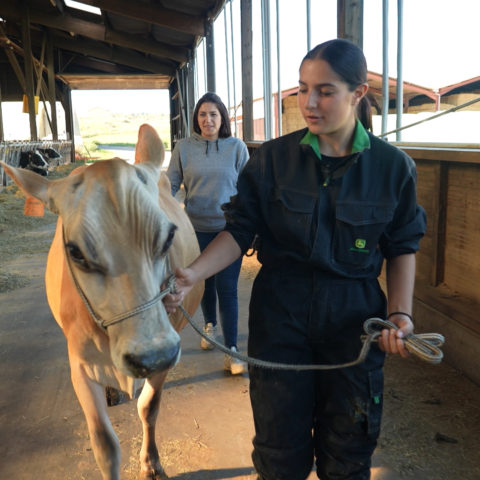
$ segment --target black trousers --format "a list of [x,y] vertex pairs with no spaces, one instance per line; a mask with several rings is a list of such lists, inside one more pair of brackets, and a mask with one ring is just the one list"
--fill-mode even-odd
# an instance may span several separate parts
[[[315,457],[318,477],[323,480],[366,480],[370,478],[371,457],[375,448],[380,430],[382,404],[384,355],[374,344],[365,362],[355,367],[328,371],[287,371],[250,367],[250,394],[255,426],[254,449],[252,456],[254,465],[262,480],[305,480],[311,471]],[[297,364],[333,364],[349,362],[356,359],[360,350],[363,320],[374,316],[385,318],[386,300],[376,280],[355,280],[335,279],[310,269],[262,268],[254,283],[250,305],[249,334],[249,355],[266,360]]]

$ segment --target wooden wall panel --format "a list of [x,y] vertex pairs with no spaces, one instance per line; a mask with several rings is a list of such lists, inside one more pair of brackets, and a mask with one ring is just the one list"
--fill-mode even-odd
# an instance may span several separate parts
[[437,182],[435,171],[430,164],[417,162],[417,175],[418,179],[417,188],[417,202],[425,209],[427,216],[427,230],[425,235],[420,244],[420,249],[417,255],[417,278],[428,283],[431,278],[433,268],[435,243],[433,235],[435,230],[434,227],[436,220],[437,212],[437,208],[435,200],[436,196]]
[[445,271],[444,282],[451,289],[463,297],[480,303],[480,170],[477,166],[465,165],[451,165],[449,169],[448,182],[448,208],[446,218],[446,240]]

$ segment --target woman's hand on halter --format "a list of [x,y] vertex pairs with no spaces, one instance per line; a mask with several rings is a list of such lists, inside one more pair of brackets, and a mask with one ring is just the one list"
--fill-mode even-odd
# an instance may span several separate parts
[[175,272],[176,286],[176,292],[167,294],[163,300],[165,308],[168,313],[174,313],[176,309],[183,301],[188,292],[190,291],[196,282],[195,277],[194,271],[190,268],[177,268]]

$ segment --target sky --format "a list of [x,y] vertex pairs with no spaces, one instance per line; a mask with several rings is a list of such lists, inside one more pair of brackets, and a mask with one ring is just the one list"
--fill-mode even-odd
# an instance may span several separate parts
[[97,107],[101,107],[116,113],[162,113],[169,114],[169,95],[168,90],[149,90],[131,90],[127,92],[119,90],[76,90],[72,92],[72,96],[74,108],[78,115],[82,115],[87,114],[90,109]]
[[[480,57],[476,51],[479,39],[478,28],[478,21],[480,17],[480,2],[476,0],[404,0],[403,23],[403,80],[433,88],[446,86],[480,75]],[[382,0],[364,0],[364,49],[369,69],[382,74]],[[396,77],[397,16],[397,2],[389,0],[389,75]]]
[[[405,81],[432,88],[445,86],[480,75],[480,61],[476,49],[478,45],[478,20],[480,16],[480,0],[404,0],[403,67],[403,77]],[[306,17],[306,2],[299,0],[278,0],[280,33],[280,89],[292,88],[298,84],[298,67],[307,50]],[[167,91],[138,90],[127,93],[115,91],[73,91],[74,108],[81,114],[96,106],[102,106],[113,111],[152,112],[160,110],[168,113],[168,95]],[[240,54],[235,55],[235,63],[229,57],[227,70],[225,49],[231,54],[230,7],[228,2],[226,13],[220,13],[215,25],[217,92],[226,102],[230,93],[230,105],[241,102],[241,73]],[[382,0],[364,0],[364,48],[369,70],[382,74]],[[336,36],[336,16],[337,0],[311,0],[311,47]],[[263,96],[262,62],[261,57],[262,49],[260,0],[254,0],[253,6],[254,86],[254,98]],[[397,0],[389,0],[389,76],[396,77],[397,63],[396,53],[397,39]],[[277,91],[276,32],[276,0],[270,0],[271,13],[272,89]],[[233,0],[232,5],[234,50],[240,49],[239,32],[240,28],[239,13],[240,0]],[[199,61],[198,96],[205,92],[204,74]],[[228,70],[230,82],[236,76],[235,90],[226,88]],[[227,33],[224,28],[226,19]]]

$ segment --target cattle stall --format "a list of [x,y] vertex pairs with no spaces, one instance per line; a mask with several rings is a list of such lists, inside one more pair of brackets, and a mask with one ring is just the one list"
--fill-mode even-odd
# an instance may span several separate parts
[[[8,142],[0,142],[0,158],[8,164],[15,167],[19,166],[32,169],[35,168],[33,163],[27,156],[36,156],[40,155],[44,162],[40,166],[45,173],[59,165],[66,164],[71,162],[71,141],[38,141],[34,142],[28,141],[10,141]],[[13,182],[1,168],[0,187],[6,186]],[[24,157],[27,157],[27,162],[21,162]]]

